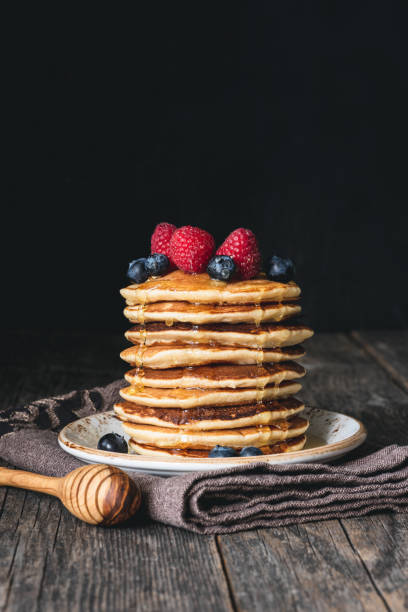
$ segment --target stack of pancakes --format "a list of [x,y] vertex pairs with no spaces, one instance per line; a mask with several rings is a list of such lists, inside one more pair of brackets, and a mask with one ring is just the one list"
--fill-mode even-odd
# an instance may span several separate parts
[[268,280],[264,277],[243,281],[224,282],[211,279],[207,274],[189,275],[178,270],[163,277],[149,279],[145,283],[130,285],[120,291],[126,302],[125,315],[134,325],[125,334],[132,345],[120,354],[133,368],[124,376],[129,385],[119,391],[123,400],[114,405],[115,412],[130,438],[129,447],[138,454],[179,455],[187,457],[206,457],[215,445],[228,446],[238,450],[247,446],[259,447],[265,454],[302,449],[305,443],[308,420],[299,415],[305,406],[293,396],[301,389],[298,379],[305,375],[305,369],[294,361],[305,354],[300,343],[313,335],[313,330],[303,325],[288,325],[286,320],[299,314],[299,287],[293,281],[286,284]]

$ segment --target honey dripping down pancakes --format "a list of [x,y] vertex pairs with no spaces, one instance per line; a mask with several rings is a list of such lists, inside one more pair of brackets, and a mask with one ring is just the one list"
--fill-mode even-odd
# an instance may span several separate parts
[[[309,423],[302,415],[303,403],[293,396],[301,389],[300,381],[306,371],[296,360],[304,355],[302,343],[314,334],[310,328],[293,320],[301,311],[299,286],[284,275],[290,265],[278,258],[278,265],[267,275],[259,272],[260,258],[253,233],[241,228],[230,235],[210,261],[215,248],[212,238],[207,232],[188,226],[177,229],[169,224],[158,224],[152,238],[152,250],[166,255],[154,255],[130,263],[128,275],[134,282],[120,291],[126,302],[124,313],[132,325],[125,335],[130,344],[120,355],[132,368],[125,374],[126,385],[120,390],[121,400],[114,405],[115,413],[129,437],[129,449],[137,454],[185,457],[229,456],[213,454],[220,446],[235,455],[250,446],[258,454],[289,452],[303,448]],[[175,265],[182,268],[169,272],[165,262]],[[230,278],[222,280],[224,271]]]

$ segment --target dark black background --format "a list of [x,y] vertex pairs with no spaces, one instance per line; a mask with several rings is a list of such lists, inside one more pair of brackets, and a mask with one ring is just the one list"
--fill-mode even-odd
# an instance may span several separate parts
[[264,256],[275,252],[289,255],[296,260],[308,320],[319,330],[406,326],[408,318],[407,239],[407,15],[403,3],[304,3],[259,1],[250,3],[157,3],[133,5],[133,13],[118,7],[85,15],[83,9],[21,15],[11,22],[2,95],[8,106],[3,118],[6,127],[2,257],[2,327],[30,329],[120,330],[125,326],[119,292],[129,260],[147,253],[151,232],[158,221],[198,225],[212,232],[219,243],[235,227],[246,226],[256,231]]

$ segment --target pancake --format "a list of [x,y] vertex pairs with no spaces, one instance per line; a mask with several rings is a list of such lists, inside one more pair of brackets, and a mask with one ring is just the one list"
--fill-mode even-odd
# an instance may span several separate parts
[[304,410],[304,404],[295,398],[287,398],[280,400],[274,400],[269,402],[214,408],[210,406],[199,407],[186,410],[178,408],[168,409],[142,406],[129,402],[119,402],[115,404],[114,409],[116,416],[121,420],[148,425],[193,430],[203,430],[220,429],[261,425],[268,425],[278,420],[286,419]]
[[161,323],[149,323],[145,325],[136,325],[126,332],[125,336],[130,342],[149,346],[160,343],[168,344],[173,343],[180,344],[187,343],[214,343],[218,345],[235,346],[244,346],[252,348],[271,348],[296,345],[311,337],[313,333],[311,328],[299,325],[291,326],[264,324],[257,326],[253,324],[219,324],[195,326],[187,323],[176,323],[171,326]]
[[183,301],[204,304],[228,304],[255,303],[276,301],[279,302],[300,296],[300,289],[297,284],[292,281],[286,284],[268,280],[265,276],[249,280],[233,281],[225,282],[211,279],[207,273],[199,274],[189,274],[177,270],[159,278],[150,278],[143,284],[133,284],[121,290],[121,294],[125,299],[128,305],[142,304],[166,301]]
[[243,347],[219,347],[206,344],[186,345],[174,344],[170,345],[158,344],[150,347],[137,345],[125,349],[120,355],[122,359],[132,365],[161,369],[176,367],[195,366],[213,363],[247,364],[272,363],[301,358],[305,353],[303,347],[299,346],[261,350],[250,349]]
[[144,387],[140,389],[132,386],[121,389],[120,394],[123,399],[144,406],[171,408],[181,408],[188,409],[200,406],[215,406],[235,405],[266,401],[295,394],[302,388],[299,383],[291,381],[285,381],[278,385],[269,385],[264,388],[222,389],[190,389],[178,388],[168,389]]
[[245,323],[278,322],[297,315],[302,311],[300,305],[294,301],[281,303],[273,302],[268,302],[261,304],[195,304],[179,301],[181,302],[160,302],[142,305],[127,306],[124,311],[124,315],[133,323],[164,322],[168,325],[177,322],[197,324],[228,323]]
[[242,448],[246,446],[260,447],[302,435],[307,429],[309,424],[308,420],[294,415],[290,420],[279,421],[272,425],[231,429],[224,429],[201,431],[194,431],[182,429],[158,427],[127,422],[122,422],[122,427],[132,440],[138,443],[152,445],[163,448],[172,448],[181,449],[185,448],[200,449],[210,449],[217,445],[228,446],[235,448]]
[[[130,439],[128,443],[131,450],[136,453],[142,455],[154,455],[178,458],[180,459],[207,458],[211,450],[185,449],[165,449],[150,445],[139,444]],[[289,439],[283,442],[278,442],[272,445],[259,447],[264,455],[292,452],[300,450],[304,447],[306,440],[306,436],[302,435],[294,438]],[[241,458],[242,460],[251,461],[253,457]],[[221,458],[215,458],[211,461],[219,461]]]
[[131,370],[125,374],[125,378],[130,385],[165,388],[227,388],[264,387],[269,384],[278,384],[283,381],[299,378],[305,376],[305,368],[292,361],[277,364],[251,365],[211,365],[194,367],[163,369],[138,368]]

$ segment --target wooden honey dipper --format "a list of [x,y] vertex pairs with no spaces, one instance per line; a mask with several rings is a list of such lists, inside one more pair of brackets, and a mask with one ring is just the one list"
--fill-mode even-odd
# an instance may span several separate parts
[[0,485],[16,487],[49,494],[59,498],[66,508],[76,517],[90,524],[108,526],[123,522],[131,517],[139,510],[141,503],[141,492],[139,486],[124,472],[116,467],[100,464],[79,467],[61,478],[45,476],[25,471],[4,468],[0,468]]

